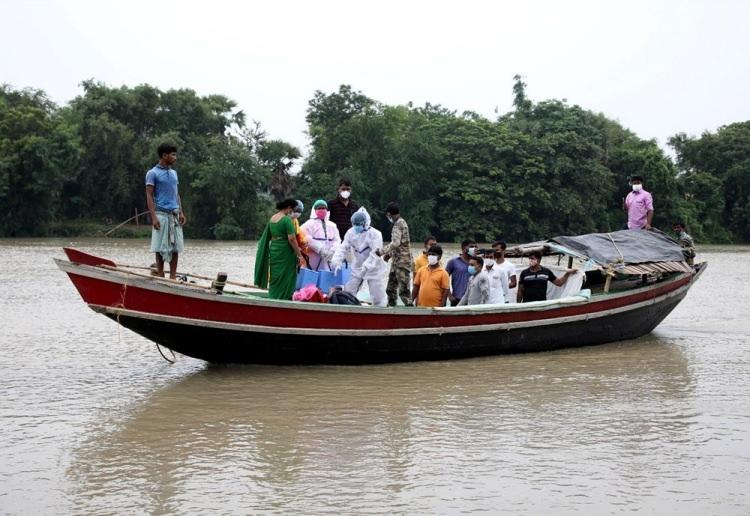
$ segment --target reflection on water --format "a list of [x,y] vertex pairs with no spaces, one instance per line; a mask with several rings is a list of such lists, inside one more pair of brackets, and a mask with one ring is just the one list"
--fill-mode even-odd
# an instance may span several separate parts
[[[750,427],[748,326],[745,318],[750,302],[732,282],[750,273],[747,247],[710,254],[711,265],[689,296],[654,333],[634,341],[559,352],[453,361],[354,367],[211,366],[183,357],[173,367],[161,360],[149,342],[84,308],[68,279],[51,267],[50,256],[60,256],[59,243],[44,241],[0,242],[1,272],[9,291],[0,308],[11,324],[2,338],[0,404],[0,513],[324,513],[453,513],[465,510],[517,513],[646,511],[659,513],[746,514],[750,452]],[[236,280],[247,265],[249,244],[192,243],[190,269],[208,273],[225,267]],[[82,247],[133,263],[144,261],[141,244],[93,241]],[[731,303],[716,304],[716,290],[726,293]],[[737,273],[729,279],[720,272],[729,267]]]
[[[548,472],[558,468],[578,468],[590,478],[610,481],[616,465],[622,496],[637,496],[645,486],[638,470],[673,446],[682,447],[696,437],[689,433],[697,415],[674,410],[695,387],[681,349],[653,338],[633,345],[590,348],[584,351],[459,361],[363,367],[208,367],[150,395],[122,421],[105,421],[75,452],[68,474],[77,488],[78,510],[104,509],[113,500],[82,495],[111,493],[121,508],[142,511],[199,511],[213,494],[237,496],[233,509],[267,510],[270,500],[279,510],[301,512],[310,507],[325,508],[333,493],[338,500],[330,509],[383,510],[443,511],[460,506],[450,503],[457,493],[470,493],[486,482],[488,503],[478,502],[476,508],[493,509],[504,489],[494,481],[524,485],[529,477],[553,487],[563,480]],[[422,498],[437,482],[451,488],[443,496]],[[588,462],[597,457],[608,458],[602,464]],[[112,490],[127,484],[131,490]],[[525,503],[534,503],[529,491]]]

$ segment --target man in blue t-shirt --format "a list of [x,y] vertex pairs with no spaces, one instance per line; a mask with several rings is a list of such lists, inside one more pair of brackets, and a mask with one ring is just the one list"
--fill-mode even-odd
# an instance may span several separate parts
[[151,244],[151,251],[155,253],[157,268],[157,275],[164,277],[164,262],[170,262],[170,278],[176,280],[178,257],[184,248],[182,226],[186,224],[186,218],[182,209],[180,197],[178,191],[178,179],[177,172],[170,167],[177,161],[177,149],[174,145],[163,143],[158,148],[159,163],[146,173],[146,191],[147,203],[153,225]]
[[468,271],[469,261],[475,254],[477,247],[473,239],[467,239],[461,242],[462,253],[448,261],[445,270],[450,275],[451,283],[451,292],[449,295],[449,299],[451,306],[456,306],[464,295],[467,289],[470,277]]

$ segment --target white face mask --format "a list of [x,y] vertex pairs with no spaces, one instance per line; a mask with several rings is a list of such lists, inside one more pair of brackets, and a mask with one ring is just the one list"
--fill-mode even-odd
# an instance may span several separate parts
[[634,192],[638,192],[642,191],[643,186],[641,185],[643,184],[634,184],[632,185],[632,189]]
[[300,213],[298,212],[292,211],[294,212],[290,213],[290,217],[293,219],[297,219],[300,215]]
[[430,265],[435,265],[438,263],[439,259],[439,257],[435,255],[428,255],[427,257],[429,266]]
[[345,190],[340,192],[340,196],[344,199],[348,199],[350,197],[351,193],[350,191]]

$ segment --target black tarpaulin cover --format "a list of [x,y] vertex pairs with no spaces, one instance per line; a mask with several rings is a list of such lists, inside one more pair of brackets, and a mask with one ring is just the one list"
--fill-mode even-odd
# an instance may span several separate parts
[[627,264],[632,264],[650,262],[684,262],[684,256],[680,245],[663,233],[657,230],[621,230],[610,233],[595,233],[577,236],[560,236],[550,239],[550,242],[556,243],[592,260],[600,265],[605,265],[623,262]]

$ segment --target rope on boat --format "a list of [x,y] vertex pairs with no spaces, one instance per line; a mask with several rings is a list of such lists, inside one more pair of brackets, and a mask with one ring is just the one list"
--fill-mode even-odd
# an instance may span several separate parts
[[607,235],[610,239],[613,245],[617,251],[620,256],[620,261],[619,259],[618,263],[625,263],[624,256],[615,242],[611,234],[612,233],[607,233]]
[[175,355],[173,350],[169,349],[172,355],[172,360],[165,356],[165,355],[162,351],[162,349],[159,343],[156,343],[156,347],[159,352],[164,359],[171,364],[174,364],[176,361],[176,355]]
[[[125,282],[124,282],[122,287],[121,292],[120,302],[114,305],[115,308],[125,309],[125,300],[127,292],[129,276],[126,276]],[[169,349],[172,355],[172,359],[169,359],[163,352],[160,345],[156,342],[156,347],[160,354],[165,360],[171,364],[174,364],[176,361],[176,357],[173,350]],[[121,329],[122,325],[120,321],[120,317],[121,313],[119,311],[116,316],[116,319],[118,331],[118,344],[122,344]]]

